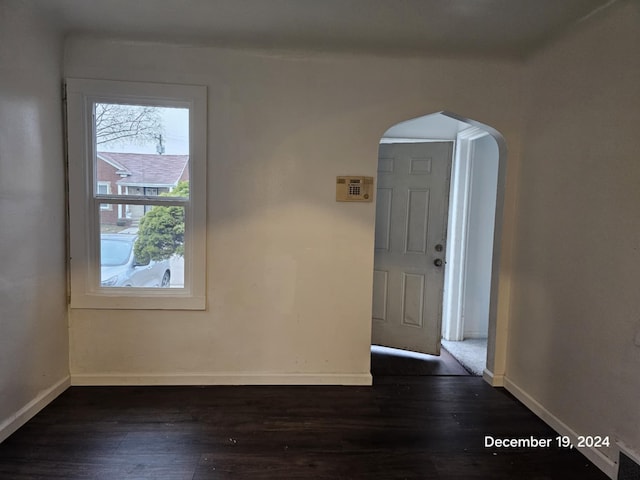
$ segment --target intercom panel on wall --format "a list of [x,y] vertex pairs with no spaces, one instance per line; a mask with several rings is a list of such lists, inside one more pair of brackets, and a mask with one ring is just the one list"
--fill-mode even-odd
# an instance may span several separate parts
[[336,201],[343,202],[371,202],[373,197],[373,177],[359,176],[338,176],[336,180]]

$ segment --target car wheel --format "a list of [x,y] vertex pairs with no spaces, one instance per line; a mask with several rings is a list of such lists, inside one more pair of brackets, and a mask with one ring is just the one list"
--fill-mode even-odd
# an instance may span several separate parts
[[170,286],[170,276],[171,278],[170,272],[168,269],[164,274],[161,281],[161,287],[166,288]]

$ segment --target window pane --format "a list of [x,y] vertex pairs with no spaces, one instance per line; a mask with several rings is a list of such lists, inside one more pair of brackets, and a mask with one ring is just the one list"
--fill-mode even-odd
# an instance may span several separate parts
[[181,188],[189,179],[189,108],[173,108],[143,105],[127,105],[112,103],[96,103],[95,108],[94,132],[96,147],[94,192],[98,194],[131,195],[163,195],[172,194],[184,197],[189,197],[188,189]]
[[100,204],[100,239],[101,287],[184,288],[184,228],[185,208],[180,206]]

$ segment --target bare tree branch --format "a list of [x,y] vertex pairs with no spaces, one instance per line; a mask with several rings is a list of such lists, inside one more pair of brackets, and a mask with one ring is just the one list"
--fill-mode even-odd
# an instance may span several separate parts
[[160,112],[160,107],[131,105],[97,103],[95,107],[95,132],[97,145],[112,143],[125,143],[142,144],[154,142],[163,132],[162,118]]

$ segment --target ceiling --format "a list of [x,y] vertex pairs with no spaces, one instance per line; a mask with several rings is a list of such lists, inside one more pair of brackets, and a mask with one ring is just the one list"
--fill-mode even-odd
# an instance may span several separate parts
[[524,57],[566,29],[617,0],[99,0],[20,0],[30,2],[69,33],[103,35],[153,41],[285,49],[304,49],[334,51],[361,51],[400,54],[453,54],[501,57]]

